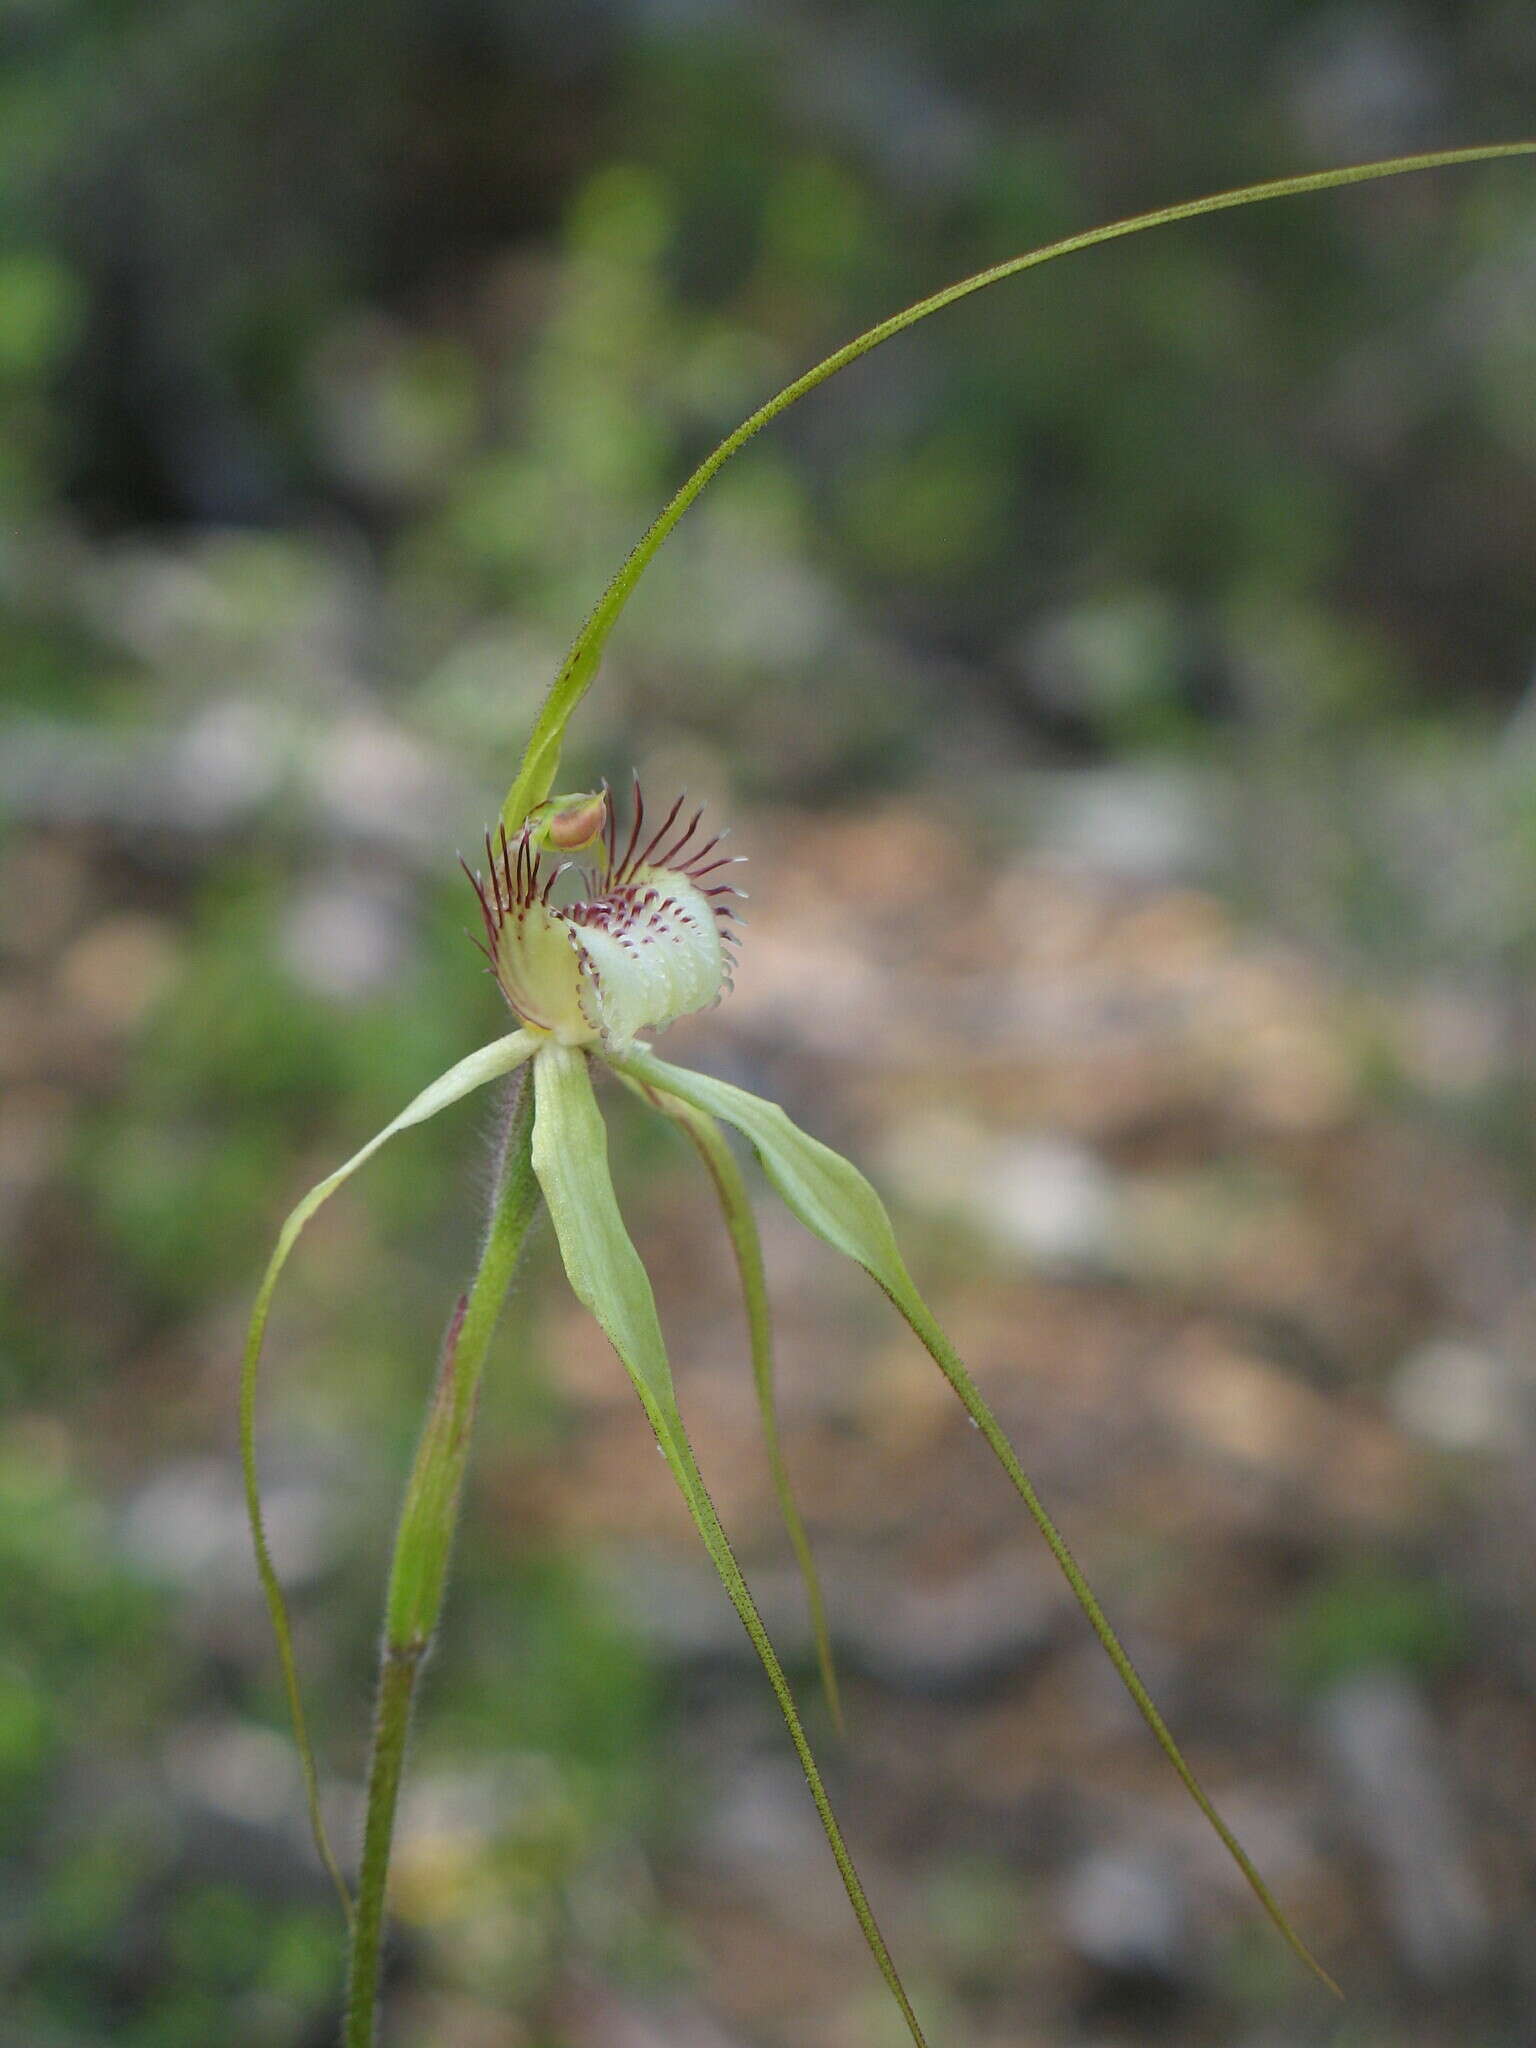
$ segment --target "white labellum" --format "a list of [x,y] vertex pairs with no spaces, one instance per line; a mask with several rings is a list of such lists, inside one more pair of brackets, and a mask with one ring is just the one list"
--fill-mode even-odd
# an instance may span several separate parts
[[637,851],[645,806],[636,785],[634,823],[624,856],[618,858],[611,809],[607,816],[599,869],[584,871],[581,899],[563,906],[550,903],[554,886],[571,863],[545,868],[545,857],[525,832],[487,845],[489,880],[472,875],[486,928],[488,959],[509,1003],[525,1023],[572,1047],[599,1042],[617,1053],[629,1048],[637,1034],[713,1004],[729,989],[734,913],[727,900],[742,893],[717,877],[732,857],[715,855],[723,833],[690,851],[703,811],[675,832],[681,796],[644,849]]

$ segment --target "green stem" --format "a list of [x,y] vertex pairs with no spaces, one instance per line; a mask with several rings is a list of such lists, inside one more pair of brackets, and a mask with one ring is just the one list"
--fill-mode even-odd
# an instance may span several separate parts
[[344,2048],[373,2048],[389,1874],[397,1803],[418,1679],[429,1653],[441,1612],[482,1368],[540,1196],[531,1165],[533,1091],[520,1084],[511,1110],[486,1244],[469,1295],[460,1300],[449,1326],[431,1406],[406,1490],[390,1573],[368,1783],[364,1842],[352,1935]]
[[994,265],[928,296],[867,330],[818,363],[760,407],[709,454],[673,496],[630,553],[583,624],[548,693],[501,814],[508,831],[514,831],[553,787],[565,725],[595,674],[607,638],[638,581],[674,527],[718,471],[764,426],[829,378],[877,346],[958,300],[1044,263],[1147,230],[1254,203],[1320,192],[1391,176],[1536,153],[1536,140],[1419,154],[1262,182],[1191,200],[1085,231]]
[[373,1743],[368,1776],[365,1832],[350,1959],[345,2048],[370,2048],[375,2038],[375,2018],[382,1951],[385,1902],[399,1787],[403,1770],[417,1679],[426,1653],[426,1644],[399,1648],[386,1644],[381,1657]]

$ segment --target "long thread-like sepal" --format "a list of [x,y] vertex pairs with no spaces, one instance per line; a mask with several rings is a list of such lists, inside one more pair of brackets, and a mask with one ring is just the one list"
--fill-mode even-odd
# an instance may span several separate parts
[[717,473],[750,440],[788,408],[866,353],[957,301],[1033,268],[1145,231],[1252,204],[1317,193],[1378,179],[1536,153],[1536,141],[1527,140],[1401,157],[1282,178],[1204,196],[1094,228],[1009,259],[953,283],[866,330],[808,370],[757,409],[697,466],[635,545],[584,622],[543,704],[501,814],[508,831],[515,830],[554,786],[566,724],[596,674],[605,643],[632,592],[669,534]]
[[882,1202],[865,1177],[840,1155],[798,1129],[779,1107],[735,1087],[641,1054],[614,1063],[627,1076],[677,1096],[740,1130],[756,1149],[767,1176],[792,1212],[814,1233],[866,1269],[910,1324],[976,1423],[1027,1508],[1106,1653],[1161,1749],[1286,1942],[1303,1962],[1337,1996],[1337,1985],[1292,1927],[1270,1889],[1194,1775],[1063,1538],[1023,1470],[1009,1440],[967,1370],[942,1333],[907,1272]]
[[350,1925],[352,1901],[324,1825],[314,1753],[303,1709],[286,1602],[272,1557],[263,1514],[255,1450],[255,1402],[258,1370],[269,1311],[279,1277],[302,1230],[328,1197],[400,1130],[429,1119],[451,1103],[519,1065],[531,1055],[539,1042],[534,1034],[520,1030],[478,1050],[445,1072],[343,1165],[308,1191],[286,1219],[257,1295],[248,1330],[242,1365],[240,1403],[240,1445],[247,1514],[261,1583],[267,1601],[300,1762],[307,1807],[316,1848],[337,1889]]
[[640,1097],[678,1123],[696,1147],[714,1185],[735,1257],[748,1324],[753,1375],[767,1457],[782,1520],[800,1569],[813,1631],[820,1674],[828,1709],[839,1734],[846,1733],[824,1597],[815,1561],[784,1458],[778,1422],[772,1325],[759,1235],[742,1171],[716,1120],[664,1091],[628,1083]]
[[915,2048],[926,2048],[925,2038],[877,1923],[830,1802],[783,1669],[699,1473],[678,1409],[649,1279],[620,1216],[608,1168],[605,1132],[583,1051],[549,1044],[533,1065],[536,1094],[533,1159],[573,1291],[594,1315],[624,1365],[717,1573],[757,1653],[777,1699],[854,1913],[878,1967],[906,2024]]

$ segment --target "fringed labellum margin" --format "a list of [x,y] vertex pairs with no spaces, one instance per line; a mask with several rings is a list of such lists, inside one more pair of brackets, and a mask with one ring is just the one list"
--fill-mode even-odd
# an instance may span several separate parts
[[[729,900],[744,894],[719,876],[740,857],[718,854],[724,831],[695,845],[703,813],[702,805],[683,828],[677,823],[685,798],[679,797],[643,848],[644,801],[636,781],[632,827],[622,856],[618,853],[615,820],[605,794],[562,798],[543,808],[538,826],[486,839],[487,873],[471,875],[486,932],[482,949],[507,1000],[522,1022],[564,1044],[627,1051],[641,1030],[659,1028],[686,1014],[712,1006],[730,989],[735,913]],[[545,849],[578,845],[578,832],[599,856],[596,865],[578,869],[574,859],[547,863]],[[581,892],[575,901],[557,903],[556,886],[571,872],[579,873]]]

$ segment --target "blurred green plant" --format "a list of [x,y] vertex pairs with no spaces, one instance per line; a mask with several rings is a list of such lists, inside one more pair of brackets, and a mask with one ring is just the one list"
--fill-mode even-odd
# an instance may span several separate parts
[[170,1598],[124,1555],[117,1519],[69,1467],[65,1436],[30,1419],[0,1434],[0,1830],[10,1901],[0,1959],[8,2023],[20,2038],[74,2043],[111,2036],[142,2048],[188,2048],[214,2037],[248,2048],[275,2048],[321,2012],[336,1965],[332,1922],[307,1904],[281,1907],[233,1887],[176,1872],[180,1833],[153,1784],[114,1777],[113,1763],[172,1720],[188,1683],[188,1663],[172,1624]]
[[114,1713],[131,1723],[147,1700],[159,1698],[160,1680],[148,1651],[158,1635],[159,1605],[152,1592],[115,1561],[103,1509],[80,1491],[54,1445],[38,1445],[20,1428],[0,1442],[0,1638],[6,1646],[0,1669],[0,1800],[15,1819],[17,1803],[44,1794],[48,1766],[70,1724],[89,1706],[99,1735]]
[[1307,1694],[1321,1691],[1357,1670],[1386,1666],[1424,1677],[1442,1671],[1462,1654],[1467,1638],[1467,1619],[1446,1586],[1430,1574],[1412,1574],[1383,1563],[1355,1561],[1330,1574],[1297,1601],[1274,1634],[1273,1653],[1277,1668],[1294,1689]]
[[[649,1280],[617,1209],[591,1067],[601,1060],[654,1107],[690,1128],[716,1183],[744,1282],[757,1378],[781,1502],[806,1578],[825,1671],[835,1698],[819,1590],[777,1451],[766,1318],[752,1228],[718,1125],[729,1124],[749,1141],[774,1189],[804,1225],[868,1272],[922,1341],[1011,1480],[1153,1736],[1292,1950],[1335,1991],[1192,1773],[996,1419],[913,1285],[876,1192],[852,1164],[796,1128],[776,1105],[657,1060],[637,1035],[716,1002],[729,986],[730,895],[716,838],[698,845],[699,814],[680,826],[681,797],[646,843],[640,788],[623,854],[606,790],[551,797],[568,722],[595,676],[608,635],[661,544],[717,472],[760,429],[854,360],[945,307],[1029,268],[1145,230],[1228,209],[1407,172],[1536,152],[1536,143],[1514,143],[1361,165],[1228,191],[1069,237],[966,278],[868,330],[768,400],[698,466],[634,548],[578,634],[538,716],[475,887],[484,921],[487,958],[521,1027],[455,1064],[297,1205],[285,1224],[256,1300],[242,1371],[241,1432],[249,1522],[277,1639],[317,1844],[343,1901],[352,1934],[345,2041],[364,2048],[374,2040],[395,1816],[417,1683],[441,1614],[482,1370],[534,1213],[547,1206],[569,1280],[623,1362],[694,1523],[775,1693],[855,1915],[914,2044],[926,2041],[837,1823],[789,1685],[703,1482],[678,1408]],[[489,1228],[473,1284],[451,1317],[427,1418],[408,1482],[390,1572],[356,1906],[323,1827],[317,1768],[301,1704],[290,1625],[266,1538],[253,1442],[256,1376],[273,1290],[301,1230],[323,1202],[395,1134],[524,1066],[512,1095]],[[942,461],[892,473],[900,517],[885,547],[933,569],[933,539],[954,517],[958,469]],[[573,451],[602,486],[606,452],[629,444],[596,425]],[[643,194],[619,195],[624,238],[648,247]],[[579,857],[587,862],[576,902],[552,893]]]

